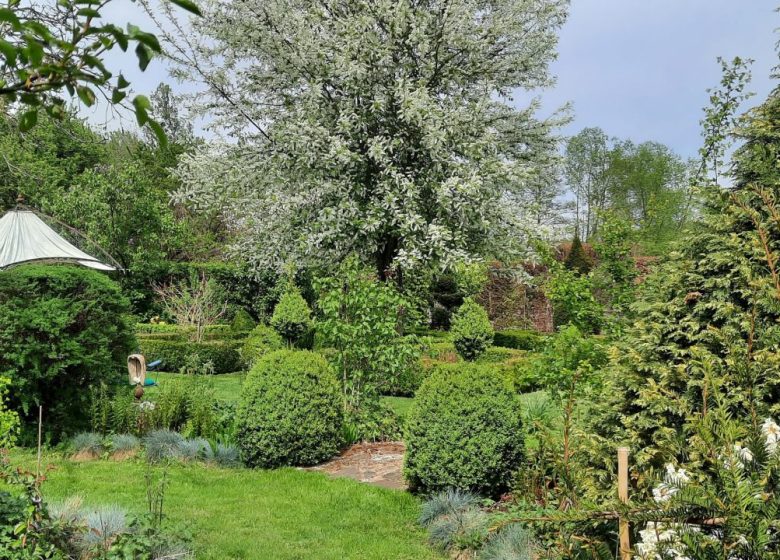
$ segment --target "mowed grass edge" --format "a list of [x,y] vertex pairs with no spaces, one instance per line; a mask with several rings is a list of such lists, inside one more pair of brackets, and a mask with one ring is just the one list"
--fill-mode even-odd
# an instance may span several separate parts
[[[168,470],[170,482],[165,495],[165,512],[171,522],[185,524],[193,534],[198,559],[304,559],[417,560],[442,558],[425,543],[425,534],[416,524],[420,501],[406,492],[383,489],[345,479],[334,479],[322,474],[288,468],[273,470],[224,469],[199,465],[171,465]],[[45,499],[54,501],[77,495],[83,498],[85,505],[117,504],[137,513],[145,512],[146,496],[145,474],[149,467],[141,461],[118,462],[107,460],[77,462],[46,454],[43,463],[52,467],[43,486]],[[34,464],[34,458],[30,452],[16,451],[12,455],[15,463]],[[158,475],[162,467],[154,467]]]

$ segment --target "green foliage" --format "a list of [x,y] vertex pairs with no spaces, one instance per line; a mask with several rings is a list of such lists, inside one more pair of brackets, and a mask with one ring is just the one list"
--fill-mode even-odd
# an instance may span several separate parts
[[451,328],[452,340],[459,355],[469,361],[475,360],[492,345],[494,332],[485,309],[470,297],[465,299],[462,305],[454,314]]
[[594,246],[600,262],[593,273],[593,280],[595,291],[603,293],[603,298],[613,313],[624,313],[634,298],[635,287],[634,282],[637,275],[636,266],[631,256],[633,232],[628,221],[620,218],[610,212],[603,217],[597,240]]
[[463,364],[440,369],[432,374],[419,389],[413,406],[406,423],[405,441],[407,446],[404,468],[404,474],[412,489],[422,493],[454,488],[495,496],[507,489],[513,472],[519,466],[523,451],[523,436],[520,405],[516,396],[490,366]]
[[231,325],[231,330],[237,334],[245,334],[253,330],[257,324],[257,323],[247,311],[243,308],[239,308],[234,315]]
[[[116,105],[121,104],[130,91],[130,84],[121,73],[116,79],[103,62],[106,52],[118,48],[125,51],[133,44],[140,70],[144,72],[153,56],[161,52],[160,42],[155,35],[128,23],[127,30],[110,23],[102,24],[103,4],[85,7],[77,1],[63,0],[58,7],[44,5],[25,7],[12,3],[0,13],[4,35],[0,44],[0,66],[4,67],[0,86],[0,99],[10,104],[19,102],[26,108],[19,120],[19,129],[25,132],[36,125],[39,109],[54,117],[61,117],[65,111],[65,102],[61,95],[66,92],[89,108],[95,104],[99,96]],[[132,108],[139,126],[148,125],[162,145],[168,142],[159,123],[149,118],[150,101],[145,95],[136,95],[132,100]],[[200,14],[198,7],[189,0],[170,0],[175,4],[194,14]]]
[[780,509],[780,488],[776,474],[780,468],[780,427],[770,417],[758,423],[746,418],[742,419],[732,418],[725,399],[717,398],[713,409],[689,418],[689,442],[688,455],[680,465],[667,464],[663,475],[655,475],[652,497],[634,506],[636,523],[641,528],[636,549],[646,557],[685,557],[695,560],[736,557],[775,558],[780,547],[780,537],[775,530]]
[[449,329],[453,313],[462,305],[465,298],[470,297],[476,297],[483,289],[488,281],[487,267],[481,263],[475,263],[469,264],[460,262],[452,270],[436,275],[431,283],[430,290],[430,299],[431,327],[435,329]]
[[318,325],[324,344],[336,350],[334,358],[337,373],[340,377],[345,395],[351,407],[359,410],[366,399],[373,400],[381,393],[403,385],[411,386],[403,379],[413,379],[419,355],[418,345],[415,337],[401,335],[406,303],[392,286],[377,280],[372,273],[361,267],[356,258],[349,258],[341,266],[336,276],[320,280],[317,284],[320,294],[318,309],[321,315]]
[[0,376],[0,449],[12,447],[15,443],[20,427],[19,415],[14,411],[9,409],[7,403],[8,387],[12,384],[9,378]]
[[260,324],[253,328],[246,338],[241,348],[240,354],[244,364],[250,368],[261,358],[266,354],[272,351],[281,349],[285,347],[284,339],[272,328],[262,324]]
[[603,320],[603,309],[594,297],[592,284],[590,276],[575,273],[562,266],[553,264],[551,268],[551,273],[545,287],[545,292],[553,307],[554,324],[559,327],[569,324],[574,325],[582,331],[590,333],[600,331]]
[[298,289],[291,285],[282,295],[274,310],[270,323],[273,328],[290,344],[297,344],[312,328],[311,310]]
[[0,370],[11,379],[11,407],[19,413],[25,424],[31,425],[37,414],[37,405],[43,405],[47,420],[46,427],[56,434],[71,431],[85,425],[90,386],[103,382],[110,384],[118,383],[122,378],[119,374],[126,366],[126,358],[133,344],[133,335],[128,313],[128,303],[115,283],[103,274],[82,267],[61,266],[25,265],[0,273]]
[[544,341],[544,334],[534,331],[515,329],[507,329],[494,332],[494,345],[500,347],[532,351],[539,349],[542,345]]
[[553,398],[563,399],[572,391],[576,389],[582,396],[588,392],[598,391],[601,387],[603,378],[602,370],[608,362],[607,350],[604,342],[596,337],[584,335],[577,327],[570,325],[559,330],[559,332],[549,338],[542,352],[530,359],[527,366],[530,370],[537,387],[546,389]]
[[212,362],[215,374],[229,373],[240,370],[242,365],[242,359],[239,353],[240,343],[232,341],[205,341],[200,343],[176,340],[154,339],[143,337],[138,340],[141,353],[145,356],[148,362],[159,359],[163,360],[162,367],[164,371],[178,371],[192,364],[191,357],[197,355],[200,363]]
[[328,363],[319,355],[309,351],[280,350],[266,355],[251,369],[243,386],[237,417],[237,436],[243,461],[250,467],[274,467],[288,465],[312,465],[330,458],[338,451],[342,436],[343,402],[338,383]]
[[348,445],[364,441],[372,442],[383,441],[398,441],[402,438],[401,421],[397,414],[384,403],[377,400],[364,401],[362,406],[358,409],[349,406],[345,412],[343,427],[344,443]]
[[578,273],[584,275],[588,274],[593,267],[593,263],[586,253],[578,235],[575,235],[569,252],[564,263],[567,269]]
[[187,436],[211,438],[220,437],[232,430],[233,416],[229,411],[224,411],[224,405],[216,400],[213,385],[203,376],[181,379],[168,379],[158,387],[147,388],[145,396],[148,400],[137,402],[134,397],[132,388],[125,388],[112,393],[104,386],[92,391],[90,413],[92,430],[103,435],[112,434],[133,434],[141,436],[152,430],[173,430],[180,431]]

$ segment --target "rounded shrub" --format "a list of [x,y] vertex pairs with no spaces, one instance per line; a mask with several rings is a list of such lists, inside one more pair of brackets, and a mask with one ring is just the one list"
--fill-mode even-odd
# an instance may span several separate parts
[[321,356],[310,351],[279,350],[266,355],[251,369],[244,384],[237,414],[237,435],[242,461],[252,467],[302,466],[315,464],[331,457],[338,451],[342,434],[343,400],[339,384],[327,361]]
[[102,382],[115,386],[127,377],[118,374],[126,368],[126,359],[135,343],[128,301],[122,294],[118,284],[102,273],[82,267],[62,265],[24,265],[0,273],[0,371],[11,379],[9,406],[20,414],[23,425],[34,426],[39,404],[43,406],[47,420],[46,425],[57,440],[62,433],[73,433],[87,426],[90,393],[89,388]]
[[312,327],[311,310],[308,304],[297,289],[288,289],[281,297],[275,308],[270,322],[272,327],[286,340],[292,344],[296,343],[309,333]]
[[487,314],[486,310],[471,298],[466,298],[461,306],[453,315],[451,333],[453,343],[459,355],[464,359],[470,361],[476,360],[493,342],[494,331]]
[[407,421],[405,439],[407,450],[403,472],[412,490],[427,493],[453,488],[496,497],[508,488],[514,471],[520,463],[524,444],[519,399],[490,365],[459,364],[439,368],[426,379],[418,391]]
[[285,346],[284,341],[280,335],[272,328],[263,324],[259,324],[248,334],[240,351],[241,357],[244,363],[250,367],[266,354],[275,350],[283,349]]

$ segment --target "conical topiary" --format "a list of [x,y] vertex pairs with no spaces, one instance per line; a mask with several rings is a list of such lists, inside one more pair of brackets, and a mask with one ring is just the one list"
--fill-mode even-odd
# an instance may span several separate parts
[[564,263],[567,268],[575,271],[581,274],[588,274],[592,268],[593,264],[591,260],[586,253],[580,239],[578,234],[575,234],[570,251]]

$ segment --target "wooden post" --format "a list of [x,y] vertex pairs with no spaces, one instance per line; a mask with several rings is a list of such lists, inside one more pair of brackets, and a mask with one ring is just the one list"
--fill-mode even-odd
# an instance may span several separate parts
[[41,468],[42,440],[42,405],[39,405],[39,419],[38,432],[37,459],[37,463],[36,478],[40,477]]
[[[628,460],[629,450],[626,446],[618,448],[618,496],[621,502],[628,503]],[[628,519],[619,518],[619,551],[621,560],[631,560],[632,557],[631,550]]]

